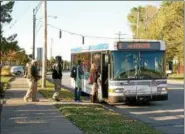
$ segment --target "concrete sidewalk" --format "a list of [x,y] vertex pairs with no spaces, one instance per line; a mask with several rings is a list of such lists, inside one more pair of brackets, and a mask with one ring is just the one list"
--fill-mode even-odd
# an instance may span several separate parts
[[169,84],[184,84],[184,80],[174,80],[168,79],[167,82]]
[[[40,100],[40,102],[30,102],[26,103],[23,101],[23,97],[25,94],[27,89],[8,89],[5,96],[6,102],[3,106],[2,110],[1,121],[1,134],[82,134],[83,132],[62,115],[53,105],[54,102],[53,102],[49,100],[45,99],[38,93],[38,97]],[[23,78],[18,78],[19,81],[25,81],[25,79]]]

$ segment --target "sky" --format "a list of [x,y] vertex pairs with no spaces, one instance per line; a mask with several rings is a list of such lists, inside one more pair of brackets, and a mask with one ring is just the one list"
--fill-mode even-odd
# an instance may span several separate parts
[[[149,5],[160,6],[161,1],[47,1],[47,19],[48,23],[60,29],[83,35],[87,35],[105,37],[118,37],[117,33],[121,30],[121,33],[126,35],[120,37],[127,38],[132,38],[132,34],[127,17],[132,7]],[[13,19],[11,23],[3,25],[4,35],[7,37],[16,32],[18,35],[17,39],[19,43],[18,45],[26,50],[26,53],[30,54],[32,53],[33,35],[33,9],[38,5],[39,1],[16,1],[13,10],[12,15]],[[48,25],[47,29],[48,33],[47,40],[47,57],[50,58],[52,56],[60,55],[65,60],[70,60],[70,49],[76,47],[82,46],[82,37],[64,32],[62,32],[62,37],[63,38],[59,39],[59,30],[51,27]],[[36,48],[43,47],[44,43],[43,13],[43,3],[36,15],[37,20],[36,23]],[[111,43],[117,40],[107,39],[91,38],[85,37],[85,45],[92,45],[102,43]],[[55,20],[52,16],[58,17]],[[37,48],[35,54],[37,55]],[[52,48],[52,54],[51,52],[51,46]]]

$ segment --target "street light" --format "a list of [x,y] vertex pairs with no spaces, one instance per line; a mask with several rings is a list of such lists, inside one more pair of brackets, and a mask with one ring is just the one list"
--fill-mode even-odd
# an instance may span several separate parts
[[[44,19],[41,17],[37,19],[35,14],[35,10],[33,10],[33,50],[32,51],[33,55],[33,59],[35,59],[35,36],[36,32],[35,34],[36,25],[36,21]],[[47,16],[47,17],[55,19],[57,19],[57,16]]]

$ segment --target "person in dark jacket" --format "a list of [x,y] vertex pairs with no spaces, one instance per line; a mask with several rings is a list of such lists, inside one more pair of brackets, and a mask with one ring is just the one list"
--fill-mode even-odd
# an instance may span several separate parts
[[52,98],[57,101],[60,101],[61,99],[59,95],[59,93],[61,89],[61,86],[62,82],[61,84],[62,76],[62,69],[63,71],[62,58],[60,56],[56,56],[56,63],[53,65],[52,76],[55,86],[55,90]]

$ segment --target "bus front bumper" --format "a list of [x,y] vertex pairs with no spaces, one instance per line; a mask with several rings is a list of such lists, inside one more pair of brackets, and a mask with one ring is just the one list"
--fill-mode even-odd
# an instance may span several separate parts
[[129,100],[134,100],[138,99],[136,100],[144,99],[148,99],[150,101],[163,101],[168,100],[168,94],[155,94],[157,95],[153,94],[152,96],[150,95],[138,95],[137,97],[135,96],[130,95],[132,96],[109,96],[109,102],[113,103],[122,102]]
[[[168,94],[159,94],[161,95],[158,94],[156,95],[151,95],[153,96],[149,95],[138,95],[137,98],[138,100],[143,98],[147,98],[151,101],[163,101],[168,100]],[[136,96],[126,96],[125,99],[136,99]]]

